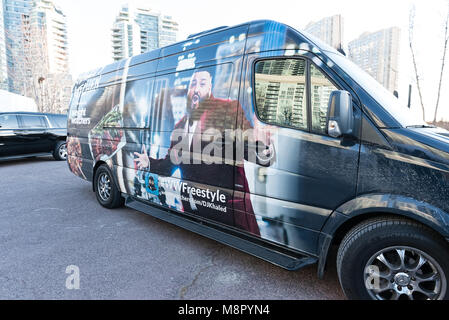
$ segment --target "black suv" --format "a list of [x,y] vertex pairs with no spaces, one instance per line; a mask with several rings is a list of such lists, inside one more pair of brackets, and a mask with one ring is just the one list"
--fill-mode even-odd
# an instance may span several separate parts
[[28,157],[42,156],[52,154],[55,159],[59,161],[65,161],[67,157],[66,136],[67,138],[67,115],[46,114],[40,113],[14,112],[0,113],[0,160]]

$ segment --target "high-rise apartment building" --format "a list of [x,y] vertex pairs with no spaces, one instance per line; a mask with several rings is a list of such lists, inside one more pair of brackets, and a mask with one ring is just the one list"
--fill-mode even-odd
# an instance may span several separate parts
[[311,34],[324,42],[329,45],[337,49],[343,49],[343,41],[344,23],[343,19],[341,15],[335,15],[333,16],[324,18],[317,22],[311,22],[306,26],[305,31]]
[[5,34],[4,13],[3,0],[0,0],[0,90],[9,90],[8,79],[7,62],[6,49]]
[[55,112],[65,112],[69,105],[71,94],[71,89],[73,82],[69,70],[69,60],[66,16],[59,7],[58,7],[50,0],[36,0],[33,6],[30,19],[31,24],[36,26],[36,29],[40,31],[39,38],[43,49],[37,48],[34,53],[40,54],[41,50],[46,63],[43,70],[46,76],[42,78],[44,82],[38,85],[42,89],[40,98],[42,107],[47,108],[48,111]]
[[31,22],[36,23],[43,30],[44,42],[45,42],[48,56],[48,63],[49,73],[54,74],[69,73],[68,52],[67,26],[66,21],[66,17],[62,11],[49,0],[40,0],[36,1],[31,14]]
[[136,7],[128,5],[124,5],[121,9],[112,28],[112,43],[113,59],[116,61],[149,51],[176,42],[178,28],[178,24],[170,16],[166,16],[149,8],[140,7]]
[[62,11],[50,0],[3,0],[3,9],[5,44],[9,91],[34,98],[41,111],[63,112],[70,97],[70,91],[72,83],[69,73],[68,58],[68,49],[66,17]]
[[21,93],[21,86],[20,81],[16,80],[17,76],[16,76],[20,71],[18,65],[23,63],[23,59],[24,55],[22,51],[23,41],[23,21],[29,19],[34,2],[31,0],[2,0],[3,10],[4,33],[5,37],[5,46],[9,91],[16,93]]
[[398,72],[400,48],[400,39],[401,31],[397,26],[371,33],[364,33],[357,39],[349,43],[349,55],[350,59],[373,77],[391,92],[397,91],[398,87]]
[[163,47],[171,44],[177,42],[178,23],[174,21],[172,17],[171,16],[161,15],[159,21],[159,47]]

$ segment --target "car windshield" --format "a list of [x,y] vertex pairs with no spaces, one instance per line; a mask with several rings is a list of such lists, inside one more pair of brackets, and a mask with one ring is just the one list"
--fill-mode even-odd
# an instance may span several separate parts
[[373,98],[394,118],[404,127],[426,127],[428,126],[422,119],[420,112],[414,112],[401,104],[398,98],[397,98],[372,77],[344,56],[334,51],[326,51],[326,53],[331,60],[335,63],[355,81]]

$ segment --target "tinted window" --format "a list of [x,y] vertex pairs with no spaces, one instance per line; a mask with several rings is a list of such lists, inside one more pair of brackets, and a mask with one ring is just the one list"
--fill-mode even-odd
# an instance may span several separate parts
[[87,135],[89,131],[95,127],[98,129],[105,127],[114,127],[118,124],[107,114],[116,110],[117,110],[120,96],[120,85],[114,85],[106,87],[101,87],[94,90],[84,91],[82,94],[77,108],[71,108],[69,116],[71,127],[74,126],[83,131],[82,135]]
[[66,128],[67,126],[67,117],[65,116],[50,116],[50,121],[53,127],[58,128]]
[[22,123],[22,127],[25,128],[33,129],[36,128],[46,128],[45,120],[43,116],[32,116],[24,115],[22,116],[21,117]]
[[153,81],[152,78],[151,78],[128,82],[126,87],[124,111],[123,112],[123,126],[126,128],[145,128],[149,127],[147,120],[147,115],[150,114],[151,104],[151,98]]
[[14,115],[0,115],[0,129],[17,129],[18,127],[17,117]]
[[332,91],[338,90],[320,70],[312,64],[310,73],[311,77],[311,95],[312,117],[312,130],[316,132],[325,134],[327,132],[326,128],[328,108],[329,101],[330,95]]
[[307,114],[306,83],[306,62],[302,59],[277,59],[260,61],[256,63],[255,77],[256,105],[257,112],[260,118],[266,123],[304,129],[308,129]]

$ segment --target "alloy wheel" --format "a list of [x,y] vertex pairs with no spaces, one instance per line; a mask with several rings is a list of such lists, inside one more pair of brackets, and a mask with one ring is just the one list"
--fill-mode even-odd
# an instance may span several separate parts
[[100,196],[101,200],[105,202],[109,201],[111,194],[112,189],[111,180],[108,174],[106,173],[101,173],[98,179],[97,187],[99,196]]
[[431,256],[420,250],[409,247],[391,247],[382,250],[373,255],[369,260],[365,268],[364,277],[364,282],[371,297],[376,300],[438,300],[443,299],[446,293],[446,277],[441,266]]
[[68,156],[67,149],[67,144],[62,144],[59,148],[58,153],[59,155],[62,160],[67,160],[67,154]]

